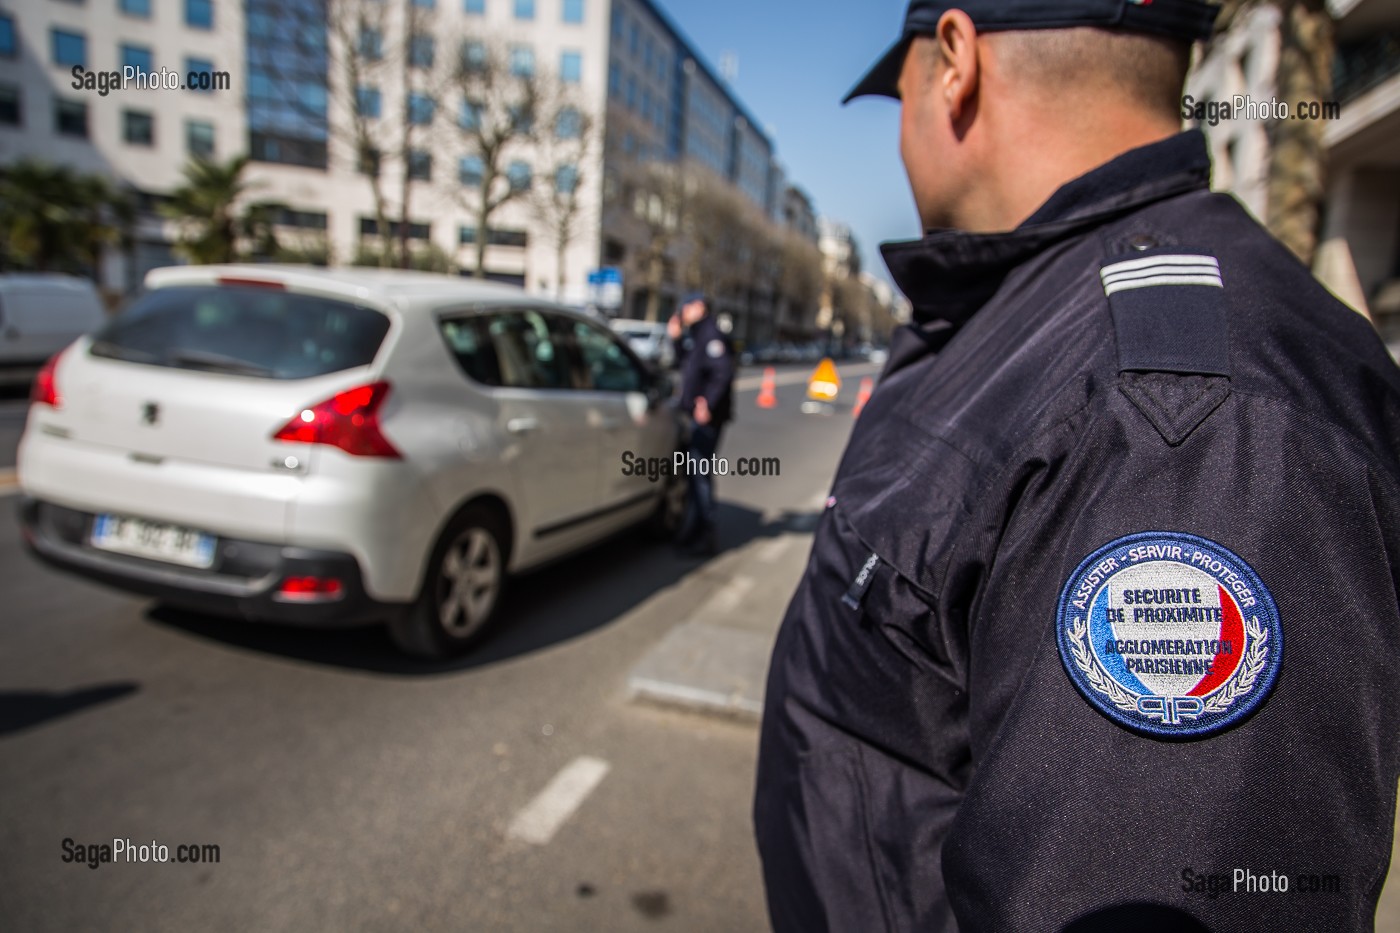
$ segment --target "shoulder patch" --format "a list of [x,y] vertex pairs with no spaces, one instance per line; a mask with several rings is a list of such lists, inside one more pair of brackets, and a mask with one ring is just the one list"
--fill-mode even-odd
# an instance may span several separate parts
[[1223,279],[1215,256],[1158,249],[1107,263],[1100,268],[1100,279],[1113,314],[1121,371],[1149,371],[1207,375],[1230,376],[1229,349]]
[[725,351],[723,342],[719,339],[713,339],[708,342],[706,349],[707,354],[712,358],[719,358],[723,356]]
[[1234,726],[1259,708],[1273,689],[1283,658],[1282,626],[1272,597],[1254,570],[1234,553],[1209,539],[1178,532],[1143,532],[1114,540],[1087,557],[1065,583],[1058,606],[1057,639],[1062,662],[1077,691],[1100,713],[1133,732],[1156,738],[1203,738]]

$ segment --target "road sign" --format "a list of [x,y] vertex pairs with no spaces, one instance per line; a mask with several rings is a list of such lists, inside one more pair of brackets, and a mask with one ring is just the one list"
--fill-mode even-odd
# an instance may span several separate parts
[[603,267],[588,273],[588,280],[590,303],[602,310],[616,310],[621,307],[623,298],[623,282],[622,271],[616,267]]

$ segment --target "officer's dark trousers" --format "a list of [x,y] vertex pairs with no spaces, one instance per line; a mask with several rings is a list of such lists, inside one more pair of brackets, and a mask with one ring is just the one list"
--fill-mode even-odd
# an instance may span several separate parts
[[717,509],[711,459],[717,451],[723,426],[712,422],[706,426],[694,425],[687,453],[697,464],[703,460],[707,464],[691,471],[689,478],[686,512],[678,539],[683,542],[698,540],[714,532],[716,527]]

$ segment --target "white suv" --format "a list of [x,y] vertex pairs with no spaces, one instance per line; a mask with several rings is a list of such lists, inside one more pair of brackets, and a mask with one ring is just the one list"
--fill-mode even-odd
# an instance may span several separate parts
[[513,287],[413,272],[268,266],[204,266],[153,270],[144,293],[100,331],[80,339],[49,362],[39,376],[18,457],[23,532],[32,551],[52,565],[175,604],[259,620],[332,625],[384,620],[400,648],[419,656],[443,657],[469,646],[496,611],[505,575],[569,553],[650,517],[662,531],[673,529],[684,504],[683,480],[650,481],[641,471],[623,469],[630,458],[669,458],[682,439],[668,388],[608,329],[581,314],[535,300]]

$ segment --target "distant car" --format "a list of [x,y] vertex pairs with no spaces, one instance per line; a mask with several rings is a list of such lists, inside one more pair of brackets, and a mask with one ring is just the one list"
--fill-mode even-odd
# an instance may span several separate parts
[[71,276],[48,274],[0,274],[0,382],[28,382],[47,359],[82,335],[100,327],[106,319],[102,303],[92,281]]
[[640,358],[663,370],[672,368],[675,363],[674,345],[667,332],[667,324],[629,319],[614,319],[611,323],[612,330],[623,338]]
[[81,338],[46,365],[38,378],[18,459],[23,533],[31,550],[51,565],[169,603],[257,620],[321,626],[385,620],[397,645],[413,655],[442,658],[470,647],[495,614],[506,575],[584,548],[625,527],[649,520],[663,533],[675,527],[684,505],[683,481],[624,474],[624,454],[668,459],[682,441],[667,386],[603,325],[508,286],[412,272],[264,266],[193,266],[152,271],[146,292],[94,336]]

